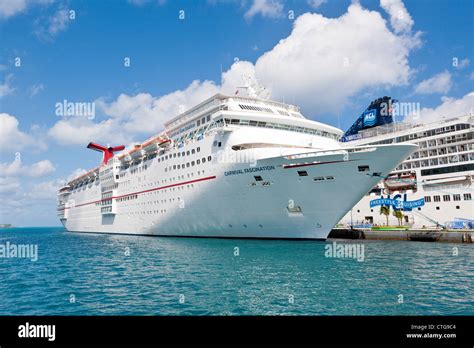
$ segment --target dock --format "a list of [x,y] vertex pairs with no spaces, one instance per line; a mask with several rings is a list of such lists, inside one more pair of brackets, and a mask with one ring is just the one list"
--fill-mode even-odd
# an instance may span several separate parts
[[328,239],[350,239],[383,240],[410,241],[433,242],[462,243],[473,243],[474,239],[474,230],[450,230],[428,229],[387,229],[381,230],[361,229],[339,228],[334,228],[329,234]]

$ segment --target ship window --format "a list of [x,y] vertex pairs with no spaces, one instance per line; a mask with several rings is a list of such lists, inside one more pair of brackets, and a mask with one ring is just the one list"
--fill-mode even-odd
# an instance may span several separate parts
[[202,162],[205,163],[206,162],[206,158],[202,158]]
[[453,200],[456,201],[460,201],[461,199],[461,198],[460,194],[453,194]]
[[471,200],[471,193],[465,193],[464,196],[464,200],[466,201]]
[[263,181],[263,178],[260,176],[254,176],[255,181]]
[[188,155],[189,157],[190,153],[190,152],[189,149],[186,153],[186,155]]
[[364,166],[358,166],[358,171],[360,172],[369,171],[370,169],[370,167],[366,165],[362,165]]
[[450,195],[443,195],[443,200],[446,201],[450,201]]
[[184,157],[185,156],[185,152],[184,151],[181,153],[182,157]]
[[196,159],[198,160],[196,161],[197,165],[199,165],[201,161],[200,159]]
[[197,120],[197,126],[200,126],[200,120]]
[[190,165],[189,161],[187,164],[186,162],[186,167],[189,167]]
[[426,196],[424,197],[425,201],[426,202],[431,202],[431,196]]
[[195,154],[195,149],[192,149],[191,153],[194,154]]
[[437,195],[433,196],[434,203],[435,202],[440,202],[440,196],[438,195]]
[[298,175],[301,176],[308,176],[308,175],[307,171],[298,171]]
[[179,157],[182,155],[180,154],[182,153],[178,152],[177,155]]
[[192,161],[191,164],[193,167],[195,165],[195,161]]
[[460,206],[456,206],[456,209],[460,209]]
[[206,118],[206,121],[209,122],[210,120],[210,116],[209,114]]
[[438,206],[437,205],[436,210],[440,210],[440,207]]
[[211,161],[212,157],[210,156],[208,156],[207,160],[208,158],[208,161]]
[[222,143],[220,142],[218,142],[218,147],[221,147]]
[[205,119],[204,116],[201,120],[201,123],[204,124],[205,123]]
[[176,169],[176,165],[173,165],[173,169]]

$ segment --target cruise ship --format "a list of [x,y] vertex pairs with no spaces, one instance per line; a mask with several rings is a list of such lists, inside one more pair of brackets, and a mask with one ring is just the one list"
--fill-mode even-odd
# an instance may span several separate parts
[[[439,228],[470,229],[474,228],[474,188],[473,184],[474,172],[474,115],[465,115],[456,117],[450,116],[436,122],[425,124],[402,122],[394,122],[394,116],[390,113],[383,113],[382,109],[391,110],[387,105],[394,105],[398,102],[386,96],[373,101],[341,139],[347,147],[359,146],[413,143],[419,146],[418,150],[412,153],[388,175],[370,190],[341,220],[341,225],[366,228],[374,226],[404,226],[414,228]],[[388,208],[381,212],[382,205]]]
[[260,97],[248,86],[245,95],[215,95],[167,122],[162,132],[127,150],[122,146],[104,146],[91,142],[87,147],[102,153],[102,162],[99,166],[72,180],[59,190],[57,211],[59,219],[68,231],[166,236],[202,237],[301,239],[326,239],[330,231],[367,192],[414,151],[418,146],[411,144],[386,144],[348,147],[339,141],[344,132],[337,128],[304,118],[298,107]]

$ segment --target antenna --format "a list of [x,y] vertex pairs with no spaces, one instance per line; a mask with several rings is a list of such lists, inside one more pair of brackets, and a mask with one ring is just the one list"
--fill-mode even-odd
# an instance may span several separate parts
[[238,94],[240,88],[241,89],[245,89],[247,93],[247,96],[255,98],[264,99],[268,99],[269,97],[269,92],[267,91],[265,87],[261,86],[256,78],[246,74],[242,74],[242,80],[244,81],[244,85],[242,86],[237,86],[237,90],[235,94]]

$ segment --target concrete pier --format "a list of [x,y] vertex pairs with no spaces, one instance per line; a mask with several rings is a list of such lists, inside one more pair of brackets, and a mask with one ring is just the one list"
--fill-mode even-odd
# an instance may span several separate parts
[[412,241],[435,242],[462,243],[474,243],[474,230],[432,230],[422,229],[402,230],[398,229],[390,230],[378,230],[358,229],[334,228],[329,234],[328,238],[333,239],[356,239],[379,240],[389,240]]

